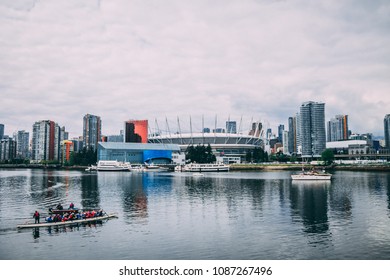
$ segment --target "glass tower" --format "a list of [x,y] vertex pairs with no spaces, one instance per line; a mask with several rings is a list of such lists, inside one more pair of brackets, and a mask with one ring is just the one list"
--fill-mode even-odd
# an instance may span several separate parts
[[326,149],[325,117],[325,104],[323,103],[309,101],[302,104],[300,108],[301,137],[302,151],[302,157],[310,158],[313,157],[320,157],[322,152]]
[[390,149],[390,114],[387,114],[384,119],[384,128],[385,144],[387,149]]
[[87,114],[86,114],[83,119],[83,147],[86,147],[87,150],[91,148],[95,151],[97,149],[97,145],[101,138],[101,118],[98,116]]

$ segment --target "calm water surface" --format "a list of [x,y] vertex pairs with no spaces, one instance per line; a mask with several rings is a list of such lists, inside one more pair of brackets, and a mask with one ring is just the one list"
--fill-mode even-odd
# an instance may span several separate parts
[[[76,171],[16,170],[0,170],[0,259],[18,260],[76,259],[198,259],[202,260],[249,259],[390,259],[390,173],[336,171],[331,182],[292,182],[290,178],[291,171],[210,173],[202,177],[195,177],[191,174],[154,172],[144,173],[89,173]],[[17,230],[16,225],[30,220],[36,208],[45,216],[48,208],[60,203],[67,206],[72,201],[78,208],[102,208],[108,212],[117,212],[119,217],[93,226],[29,229]]]

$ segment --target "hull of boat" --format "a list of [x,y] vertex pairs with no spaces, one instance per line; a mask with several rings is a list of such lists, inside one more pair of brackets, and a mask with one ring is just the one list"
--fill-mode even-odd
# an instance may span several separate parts
[[24,224],[17,225],[17,228],[30,228],[43,227],[62,226],[67,226],[72,225],[89,223],[93,222],[100,221],[112,218],[117,218],[117,214],[109,214],[104,216],[91,218],[74,220],[62,222],[47,222],[36,224],[32,223]]
[[228,165],[218,164],[188,164],[190,165],[186,165],[177,170],[184,172],[227,172],[229,171],[229,167]]
[[291,178],[294,180],[331,180],[331,176],[333,175],[304,175],[299,174],[295,175],[291,175]]

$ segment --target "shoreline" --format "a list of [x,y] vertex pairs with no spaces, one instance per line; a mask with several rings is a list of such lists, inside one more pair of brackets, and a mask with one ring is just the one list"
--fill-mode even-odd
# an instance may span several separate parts
[[[301,164],[231,164],[230,167],[230,171],[265,171],[288,170],[301,170],[303,166],[303,168],[308,170],[314,167],[316,168],[323,169],[330,171],[334,170],[351,171],[375,171],[390,172],[390,164],[347,164],[326,166],[306,164],[302,166]],[[84,171],[89,166],[67,166],[53,165],[31,164],[0,164],[0,169],[36,169],[59,170]]]
[[303,166],[303,168],[308,170],[314,167],[320,169],[324,169],[328,171],[336,170],[349,171],[377,171],[390,172],[390,164],[371,164],[373,165],[367,164],[363,164],[355,165],[351,164],[335,165],[327,166],[306,164],[302,166],[303,165],[297,164],[244,164],[240,165],[234,164],[230,166],[230,171],[239,171],[250,170],[257,171],[255,170],[261,171],[265,171],[288,170],[301,170]]

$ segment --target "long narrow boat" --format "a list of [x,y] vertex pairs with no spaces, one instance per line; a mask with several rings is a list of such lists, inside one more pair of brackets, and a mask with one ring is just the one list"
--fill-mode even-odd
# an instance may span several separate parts
[[60,222],[46,222],[37,224],[33,223],[29,223],[17,225],[17,228],[27,228],[46,227],[61,226],[72,225],[81,224],[99,221],[119,217],[114,213],[110,213],[112,214],[107,214],[103,216],[90,218],[84,219],[80,219],[68,221]]

